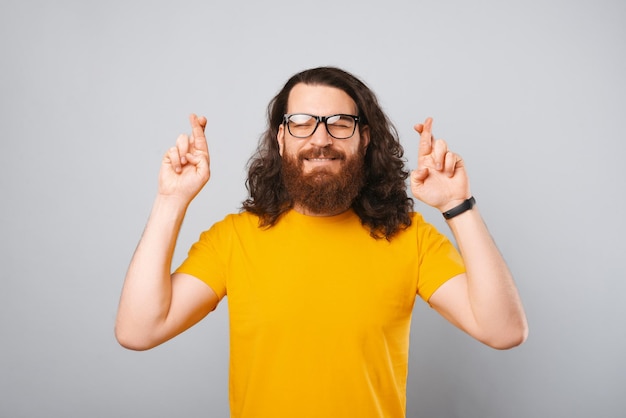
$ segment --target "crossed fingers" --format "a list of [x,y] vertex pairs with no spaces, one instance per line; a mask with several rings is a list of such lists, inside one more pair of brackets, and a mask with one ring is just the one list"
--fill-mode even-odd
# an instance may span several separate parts
[[426,168],[443,173],[450,177],[454,175],[456,168],[463,166],[462,158],[457,154],[449,150],[446,141],[442,139],[435,139],[432,133],[432,125],[433,119],[429,117],[423,124],[417,124],[414,128],[420,135],[420,140],[418,150],[418,164],[420,168]]
[[183,134],[179,135],[174,146],[169,149],[167,155],[170,161],[172,167],[176,173],[182,172],[182,168],[190,162],[193,163],[198,160],[195,157],[197,152],[204,153],[208,153],[208,148],[204,131],[207,121],[205,117],[199,117],[194,114],[189,117],[191,125],[192,131],[191,135]]

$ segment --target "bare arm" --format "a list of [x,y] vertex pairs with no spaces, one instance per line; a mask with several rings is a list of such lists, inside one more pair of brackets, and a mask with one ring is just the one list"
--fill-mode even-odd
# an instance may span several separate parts
[[175,145],[164,156],[159,176],[159,191],[143,235],[132,259],[126,276],[119,305],[115,330],[116,337],[123,347],[138,350],[149,349],[164,342],[193,325],[215,308],[219,299],[211,289],[195,277],[182,274],[170,275],[172,258],[177,237],[188,205],[209,179],[209,156],[204,130],[207,120],[191,114],[192,136],[180,135]]
[[429,303],[445,318],[477,339],[492,347],[500,349],[512,348],[524,342],[527,336],[528,328],[522,304],[512,276],[484,223],[476,207],[448,221],[450,227],[454,234],[466,265],[467,272],[452,279],[442,285],[431,297]]
[[[512,276],[504,260],[490,235],[477,207],[473,208],[447,221],[455,237],[466,265],[466,272],[444,283],[431,297],[429,302],[442,316],[475,338],[492,347],[500,349],[510,348],[521,344],[527,337],[528,327],[523,307]],[[462,158],[448,150],[447,145],[443,140],[434,140],[431,133],[432,119],[428,118],[423,125],[416,125],[416,130],[421,134],[418,159],[420,167],[411,174],[411,188],[415,197],[443,212],[452,208],[471,196],[468,179]]]

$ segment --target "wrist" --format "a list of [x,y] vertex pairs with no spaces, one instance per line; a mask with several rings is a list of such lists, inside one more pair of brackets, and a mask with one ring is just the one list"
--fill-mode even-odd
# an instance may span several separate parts
[[442,212],[443,217],[447,220],[449,220],[467,211],[471,210],[474,206],[476,202],[475,198],[473,196],[452,207],[447,210]]
[[153,206],[153,211],[162,211],[170,213],[185,213],[189,205],[189,200],[173,195],[162,194],[158,193],[156,197]]

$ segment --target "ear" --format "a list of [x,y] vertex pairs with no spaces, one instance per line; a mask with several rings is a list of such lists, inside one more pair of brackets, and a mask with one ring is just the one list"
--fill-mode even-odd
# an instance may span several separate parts
[[361,128],[359,128],[360,131],[361,145],[363,149],[367,149],[367,147],[370,141],[370,130],[368,125],[366,125]]
[[279,153],[282,157],[283,156],[284,146],[284,124],[280,124],[277,134],[277,140],[279,148]]

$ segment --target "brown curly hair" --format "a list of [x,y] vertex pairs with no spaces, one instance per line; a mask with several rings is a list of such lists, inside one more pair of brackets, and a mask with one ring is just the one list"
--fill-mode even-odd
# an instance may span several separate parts
[[248,162],[248,178],[246,184],[250,196],[243,202],[242,208],[259,216],[261,227],[271,227],[276,223],[281,215],[291,209],[293,205],[284,186],[282,176],[282,158],[279,152],[277,137],[279,127],[283,122],[283,116],[286,112],[289,93],[296,84],[323,85],[341,89],[351,97],[357,105],[360,128],[367,125],[370,133],[370,140],[365,157],[365,185],[352,203],[352,208],[361,220],[362,224],[368,227],[373,237],[391,239],[396,232],[409,226],[411,222],[409,214],[413,208],[413,200],[407,196],[405,181],[410,173],[404,168],[403,150],[396,129],[382,110],[375,95],[364,83],[348,72],[334,67],[318,67],[301,72],[290,78],[282,89],[270,102],[267,109],[268,127],[260,139],[257,151]]

